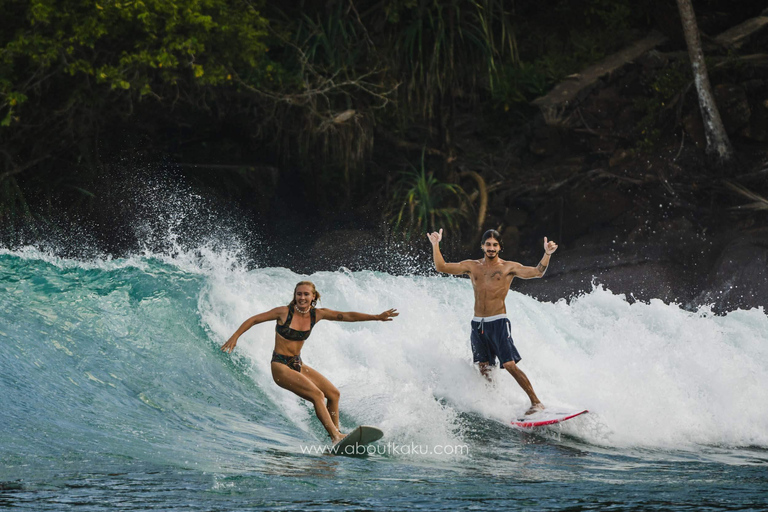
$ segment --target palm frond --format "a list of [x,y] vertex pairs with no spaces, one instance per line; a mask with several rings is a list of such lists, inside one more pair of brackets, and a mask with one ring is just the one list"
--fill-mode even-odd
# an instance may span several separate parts
[[768,199],[740,185],[729,182],[725,182],[725,185],[733,191],[744,197],[754,202],[731,208],[733,209],[744,209],[760,211],[768,210]]
[[392,208],[396,212],[388,217],[394,231],[402,233],[408,240],[415,234],[424,234],[428,229],[435,230],[443,227],[449,230],[458,230],[460,224],[466,217],[468,210],[468,197],[460,185],[442,182],[426,169],[425,152],[423,150],[420,169],[412,168],[401,173],[401,179],[396,188],[392,198]]

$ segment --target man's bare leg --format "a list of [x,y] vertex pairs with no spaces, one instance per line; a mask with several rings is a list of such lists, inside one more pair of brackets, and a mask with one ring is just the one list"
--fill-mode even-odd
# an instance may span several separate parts
[[493,381],[491,375],[491,368],[488,362],[482,362],[478,363],[480,373],[481,373],[483,377],[485,377],[487,381],[492,383]]
[[543,405],[536,395],[529,380],[523,371],[518,367],[514,361],[507,361],[503,366],[515,379],[528,396],[532,405],[525,414],[528,415],[544,409]]

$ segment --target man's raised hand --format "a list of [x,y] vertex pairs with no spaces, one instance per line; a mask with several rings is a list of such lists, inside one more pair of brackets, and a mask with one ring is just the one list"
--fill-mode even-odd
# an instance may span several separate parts
[[548,241],[547,237],[544,237],[544,249],[546,254],[550,255],[556,251],[558,247],[558,245],[553,241]]
[[429,233],[427,234],[428,238],[433,245],[437,244],[441,241],[442,237],[443,230],[442,228],[437,232]]

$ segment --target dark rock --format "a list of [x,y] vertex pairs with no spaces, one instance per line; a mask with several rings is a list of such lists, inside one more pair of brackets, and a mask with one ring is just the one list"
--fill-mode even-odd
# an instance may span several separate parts
[[765,306],[768,298],[768,229],[764,228],[731,240],[710,240],[697,234],[690,222],[683,218],[658,223],[653,229],[649,228],[637,239],[622,242],[610,231],[583,239],[573,247],[565,246],[554,256],[544,279],[515,281],[513,289],[541,300],[556,301],[562,298],[568,299],[590,291],[596,286],[603,286],[614,293],[625,295],[629,301],[658,299],[694,310],[701,306],[711,305],[717,313]]
[[725,246],[706,281],[705,290],[694,299],[697,304],[714,304],[716,309],[721,311],[742,308],[765,307],[768,300],[768,235],[768,229],[763,229],[747,235],[741,235]]
[[[512,288],[541,300],[554,301],[590,292],[596,286],[603,286],[616,294],[624,294],[629,301],[658,299],[693,309],[699,306],[703,290],[713,289],[706,284],[708,274],[720,249],[712,241],[697,233],[695,226],[684,217],[655,222],[643,223],[625,236],[612,226],[580,238],[573,243],[561,244],[561,248],[556,254],[544,279],[515,282]],[[732,309],[730,303],[716,301],[721,310]]]
[[636,300],[647,301],[658,299],[668,303],[687,303],[689,299],[684,294],[681,298],[681,277],[678,270],[665,263],[656,263],[647,261],[636,264],[603,269],[584,269],[552,276],[548,273],[543,280],[518,280],[513,284],[512,289],[545,301],[556,301],[563,298],[569,299],[584,293],[588,293],[595,287],[602,286],[616,294],[622,294],[632,301]]
[[305,272],[318,269],[327,270],[335,270],[341,267],[357,270],[363,268],[372,268],[366,265],[373,262],[365,260],[374,249],[382,248],[383,244],[382,238],[377,232],[356,230],[340,230],[336,231],[329,231],[317,239],[310,251],[313,269],[299,270]]
[[595,286],[603,286],[617,294],[624,294],[631,300],[643,300],[660,299],[666,302],[688,303],[693,297],[696,290],[694,268],[683,268],[684,257],[679,254],[678,248],[682,241],[687,242],[695,237],[694,231],[683,233],[687,225],[668,226],[668,231],[661,232],[662,227],[647,230],[633,240],[623,237],[613,229],[607,228],[584,237],[571,244],[561,245],[561,250],[557,252],[544,279],[514,283],[513,288],[542,300],[551,301],[587,293]]
[[569,234],[569,237],[577,238],[587,233],[592,229],[609,223],[630,209],[633,203],[629,195],[622,191],[614,184],[610,184],[601,188],[589,187],[578,187],[571,191],[565,199],[562,215],[563,231]]

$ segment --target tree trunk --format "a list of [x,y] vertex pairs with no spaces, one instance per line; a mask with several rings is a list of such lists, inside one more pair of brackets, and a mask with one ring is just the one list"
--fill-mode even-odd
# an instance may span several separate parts
[[678,5],[693,72],[695,85],[697,90],[707,144],[706,153],[717,159],[720,166],[729,166],[733,160],[733,151],[718,110],[714,100],[701,45],[700,37],[694,11],[690,0],[677,0]]
[[478,183],[478,191],[480,202],[479,201],[478,216],[476,230],[476,234],[478,235],[482,232],[486,217],[488,205],[488,195],[487,186],[485,181],[480,174],[474,171],[465,171],[460,174],[460,177],[472,177]]

